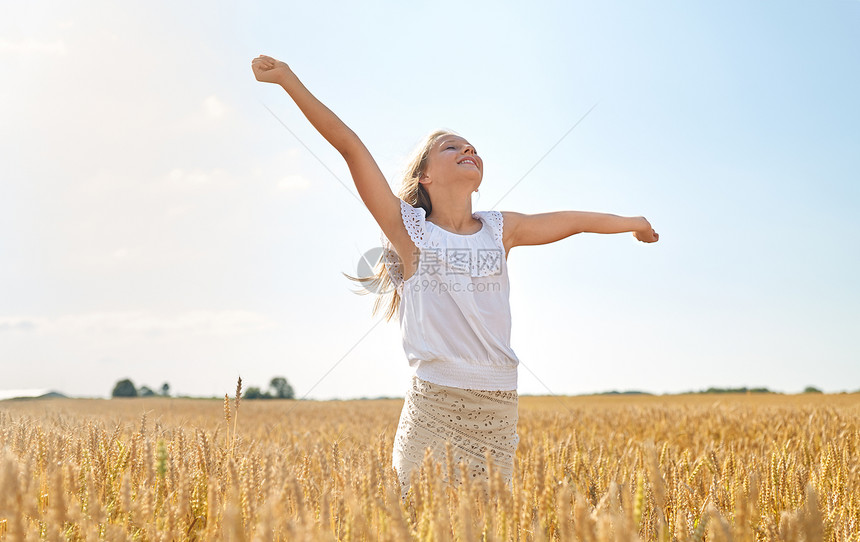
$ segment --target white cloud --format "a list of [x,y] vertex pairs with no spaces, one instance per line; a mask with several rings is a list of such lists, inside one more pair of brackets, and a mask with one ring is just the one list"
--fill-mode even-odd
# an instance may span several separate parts
[[42,334],[75,336],[97,334],[154,335],[212,335],[216,336],[239,335],[277,328],[278,323],[259,313],[245,310],[192,310],[173,314],[158,313],[147,311],[122,311],[79,313],[50,318],[0,317],[0,332],[26,332],[33,331]]
[[208,117],[215,118],[221,118],[225,113],[227,109],[224,103],[220,101],[217,97],[213,95],[206,98],[203,102],[203,107]]
[[304,177],[297,175],[288,175],[276,183],[277,189],[282,192],[302,192],[307,190],[312,184]]
[[237,185],[239,183],[234,179],[224,170],[219,168],[215,168],[207,171],[196,168],[191,170],[187,170],[180,168],[173,168],[164,178],[164,187],[174,190],[194,190],[200,188],[211,188],[215,186],[219,186],[224,187]]
[[178,204],[179,205],[173,205],[168,208],[165,215],[169,218],[176,218],[186,216],[194,209],[191,206]]
[[67,49],[64,40],[46,41],[42,41],[30,38],[17,41],[0,40],[0,53],[23,54],[44,54],[67,55]]
[[114,251],[113,256],[114,259],[120,261],[125,261],[129,259],[133,255],[133,251],[126,247],[122,247]]
[[7,318],[0,317],[0,333],[7,331],[17,331],[21,332],[37,330],[37,322],[33,319],[17,317],[5,317]]
[[175,185],[179,185],[181,184],[193,186],[205,184],[210,181],[211,175],[198,170],[187,172],[180,168],[177,168],[170,171],[167,176],[168,180]]

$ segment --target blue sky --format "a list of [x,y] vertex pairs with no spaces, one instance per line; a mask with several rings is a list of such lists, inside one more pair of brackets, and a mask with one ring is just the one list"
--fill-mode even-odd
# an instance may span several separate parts
[[257,3],[243,8],[202,3],[84,2],[13,6],[0,25],[0,164],[0,350],[1,388],[54,388],[73,395],[104,396],[121,377],[154,387],[167,380],[178,393],[214,396],[232,391],[238,374],[250,385],[264,386],[272,376],[285,375],[300,395],[315,398],[403,395],[409,376],[398,325],[371,316],[372,297],[355,295],[341,272],[354,274],[360,255],[378,244],[378,227],[360,201],[341,157],[318,135],[281,89],[254,81],[249,61],[261,52],[286,61],[313,92],[361,136],[395,189],[407,155],[425,133],[440,127],[456,130],[480,149],[486,173],[472,207],[531,213],[575,209],[647,217],[661,237],[657,244],[640,244],[629,235],[580,234],[550,245],[514,248],[510,255],[512,346],[521,360],[519,393],[581,393],[633,389],[662,393],[722,386],[762,386],[793,393],[810,384],[829,391],[860,390],[860,259],[853,221],[860,209],[860,110],[857,106],[860,2],[659,2],[437,4],[418,6],[400,3]]

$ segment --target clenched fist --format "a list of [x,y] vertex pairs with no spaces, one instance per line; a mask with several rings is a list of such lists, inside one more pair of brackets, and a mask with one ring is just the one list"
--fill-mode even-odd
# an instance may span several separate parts
[[634,237],[639,241],[649,243],[658,241],[659,236],[651,226],[650,222],[647,221],[644,217],[640,217],[644,223],[644,226],[640,229],[633,232]]
[[261,82],[280,84],[287,80],[292,73],[289,67],[286,63],[265,55],[261,55],[252,60],[252,69],[256,79]]

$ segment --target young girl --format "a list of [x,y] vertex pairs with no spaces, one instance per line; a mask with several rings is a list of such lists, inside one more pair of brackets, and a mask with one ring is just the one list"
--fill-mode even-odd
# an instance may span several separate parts
[[[410,162],[397,197],[364,144],[334,113],[314,97],[285,63],[261,54],[251,62],[256,80],[280,85],[324,138],[343,155],[362,200],[382,230],[383,262],[372,281],[376,291],[391,294],[386,319],[399,315],[407,361],[416,370],[408,390],[395,437],[393,461],[405,499],[414,470],[421,464],[428,447],[434,458],[449,466],[443,470],[445,480],[459,481],[461,467],[451,468],[447,451],[449,442],[452,460],[465,466],[464,472],[473,480],[488,481],[488,457],[507,485],[511,485],[514,457],[519,440],[517,433],[517,357],[510,346],[511,323],[506,258],[514,246],[548,244],[580,232],[605,233],[633,232],[634,238],[647,243],[658,241],[658,236],[644,217],[627,217],[593,212],[565,211],[529,215],[506,211],[471,211],[471,194],[478,191],[483,175],[483,161],[469,141],[449,131],[436,131],[427,136]],[[374,314],[381,305],[382,295],[374,303]]]

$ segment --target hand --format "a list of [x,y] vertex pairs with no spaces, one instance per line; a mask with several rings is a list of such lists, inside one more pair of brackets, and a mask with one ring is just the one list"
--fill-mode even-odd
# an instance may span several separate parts
[[286,80],[292,73],[288,65],[285,63],[268,56],[261,55],[252,60],[252,69],[256,79],[261,82],[266,82],[280,84]]
[[633,236],[639,241],[649,243],[658,241],[659,235],[653,229],[650,223],[643,217],[639,218],[645,223],[641,228],[633,232]]

